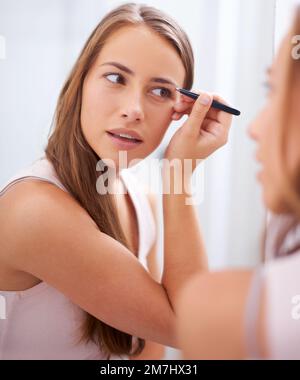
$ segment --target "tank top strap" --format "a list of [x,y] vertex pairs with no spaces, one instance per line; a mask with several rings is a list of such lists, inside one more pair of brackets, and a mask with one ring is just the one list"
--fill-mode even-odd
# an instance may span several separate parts
[[58,179],[52,164],[47,158],[43,156],[34,161],[27,167],[19,171],[1,186],[0,192],[0,196],[4,195],[5,192],[12,186],[18,182],[28,179],[39,180],[43,180],[50,183],[54,184],[63,190],[67,192],[66,188],[63,185]]
[[135,207],[137,215],[140,232],[139,230],[140,238],[140,258],[143,264],[146,264],[146,258],[150,248],[151,248],[155,241],[156,237],[156,228],[155,221],[151,207],[146,192],[146,188],[130,170],[131,169],[123,169],[121,172],[121,176],[125,183],[126,187],[127,187]]
[[[137,216],[139,232],[139,258],[143,265],[147,268],[146,258],[148,253],[156,238],[156,233],[155,222],[150,204],[146,192],[146,187],[142,185],[133,173],[128,169],[123,169],[121,172],[121,176],[128,191],[134,205]],[[29,179],[38,180],[42,180],[53,184],[65,191],[68,192],[59,179],[51,162],[44,156],[42,156],[23,169],[19,171],[2,186],[0,188],[0,197],[12,186],[18,182]]]

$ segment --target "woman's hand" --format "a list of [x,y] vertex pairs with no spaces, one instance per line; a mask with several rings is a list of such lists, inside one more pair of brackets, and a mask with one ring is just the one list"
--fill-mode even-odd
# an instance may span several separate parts
[[206,158],[219,148],[226,144],[228,139],[228,135],[232,120],[232,115],[220,110],[211,108],[213,98],[218,101],[227,104],[223,99],[218,96],[202,92],[196,101],[181,94],[180,102],[173,107],[174,111],[172,116],[173,120],[178,120],[186,113],[189,117],[173,136],[165,152],[164,158],[169,160],[176,159],[181,160],[183,166],[185,158],[192,160],[192,168],[195,169],[197,164],[196,160],[201,160]]

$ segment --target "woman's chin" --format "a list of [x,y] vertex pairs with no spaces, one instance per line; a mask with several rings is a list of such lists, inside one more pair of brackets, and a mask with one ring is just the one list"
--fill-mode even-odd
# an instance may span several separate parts
[[263,196],[264,203],[267,209],[271,211],[272,213],[277,214],[284,214],[289,212],[287,205],[285,205],[285,202],[277,195],[279,194],[268,194],[265,192]]

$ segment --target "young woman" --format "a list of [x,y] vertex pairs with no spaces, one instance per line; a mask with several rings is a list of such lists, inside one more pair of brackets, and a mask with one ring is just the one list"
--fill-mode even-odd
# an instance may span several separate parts
[[[175,301],[181,288],[193,275],[208,270],[195,207],[184,204],[190,195],[191,172],[184,177],[185,183],[182,194],[174,191],[174,181],[182,171],[179,165],[169,174],[165,162],[162,169],[164,226],[164,266],[161,280],[155,270],[156,238],[155,214],[156,206],[155,196],[145,194],[134,175],[119,166],[120,152],[127,154],[127,162],[144,159],[157,148],[172,120],[178,120],[185,114],[190,116],[172,138],[165,152],[166,163],[176,158],[181,164],[186,159],[191,160],[195,170],[197,159],[204,159],[226,143],[232,118],[223,112],[210,109],[213,96],[204,93],[195,101],[184,100],[175,90],[175,86],[192,89],[194,65],[192,48],[185,33],[169,16],[151,7],[129,3],[115,9],[105,16],[88,39],[60,94],[55,115],[55,127],[44,150],[46,154],[9,180],[0,192],[0,236],[2,247],[0,254],[0,294],[6,301],[6,319],[0,320],[0,359],[95,359],[121,357],[125,358],[162,358],[162,344],[177,348]],[[112,185],[113,192],[99,194],[98,188],[99,180],[112,168],[118,169]]]
[[300,113],[299,109],[300,89],[300,72],[299,47],[300,23],[300,6],[297,10],[294,25],[284,40],[269,72],[268,86],[269,88],[268,99],[264,108],[249,128],[250,135],[257,143],[257,160],[263,165],[258,177],[263,189],[264,201],[272,216],[266,232],[265,249],[266,263],[254,270],[225,271],[194,276],[181,292],[177,303],[179,340],[185,359],[230,359],[253,358],[284,359],[300,359],[300,196]]

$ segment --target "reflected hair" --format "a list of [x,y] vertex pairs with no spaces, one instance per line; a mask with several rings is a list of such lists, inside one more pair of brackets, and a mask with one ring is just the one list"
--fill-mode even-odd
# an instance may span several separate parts
[[[300,238],[299,234],[300,230],[300,148],[295,168],[291,169],[288,160],[288,154],[290,142],[292,138],[296,138],[300,146],[300,112],[299,108],[300,86],[300,58],[297,59],[292,53],[294,48],[293,39],[294,36],[300,36],[300,6],[296,6],[294,20],[293,24],[288,35],[288,42],[285,46],[284,77],[284,88],[280,95],[281,106],[279,112],[279,127],[273,132],[277,134],[276,140],[277,160],[274,164],[278,166],[279,170],[279,177],[274,179],[279,190],[286,214],[274,216],[269,225],[264,232],[263,243],[264,257],[265,259],[266,242],[269,235],[274,235],[273,250],[273,256],[276,257],[290,255],[300,250]],[[292,237],[288,244],[285,244],[288,236]]]

